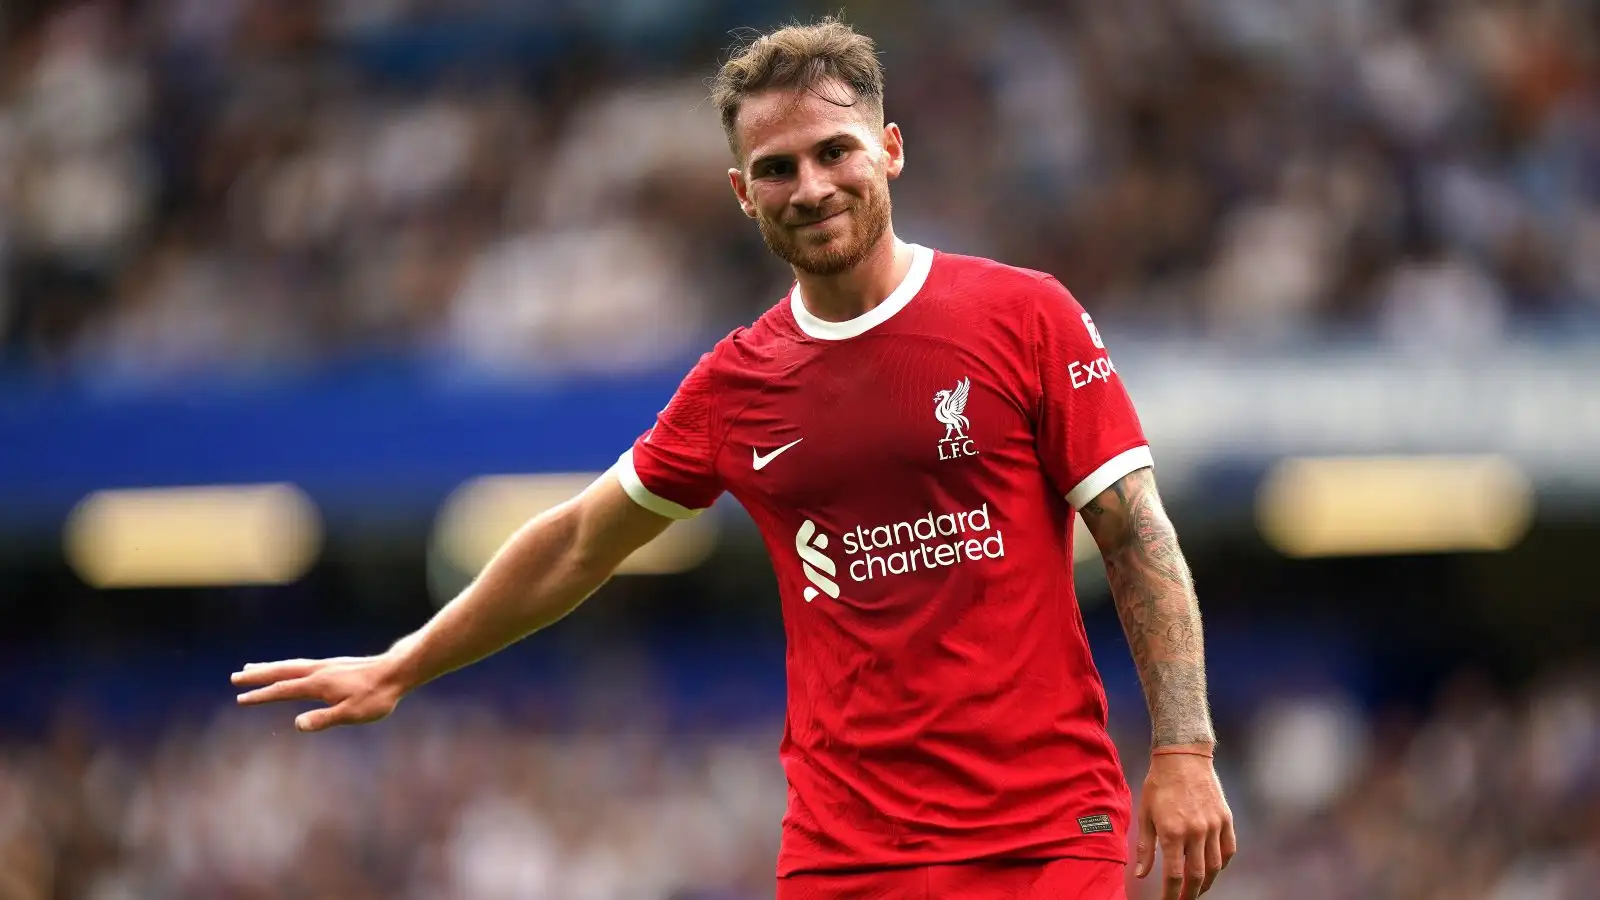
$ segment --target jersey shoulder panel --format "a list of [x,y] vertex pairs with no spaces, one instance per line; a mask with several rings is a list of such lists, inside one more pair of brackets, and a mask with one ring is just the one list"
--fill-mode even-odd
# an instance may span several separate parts
[[736,328],[717,343],[715,366],[726,388],[739,388],[752,378],[762,380],[789,367],[802,352],[805,343],[788,310],[788,300],[786,295],[784,300],[770,308],[749,325]]
[[703,426],[708,439],[714,444],[720,443],[733,388],[738,383],[741,369],[738,360],[741,345],[749,330],[748,326],[737,326],[729,332],[704,353],[692,372],[680,384],[678,393],[684,400],[693,399],[695,407],[705,419]]
[[973,312],[987,317],[1000,316],[1026,317],[1035,310],[1043,298],[1064,295],[1066,290],[1056,278],[1041,271],[1010,265],[986,258],[941,252],[937,261],[943,264],[936,267],[939,287],[962,298],[962,305]]

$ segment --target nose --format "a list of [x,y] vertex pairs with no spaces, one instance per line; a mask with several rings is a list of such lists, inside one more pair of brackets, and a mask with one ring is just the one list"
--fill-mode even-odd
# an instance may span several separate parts
[[796,189],[791,197],[791,204],[810,212],[814,212],[820,209],[835,192],[835,188],[825,169],[812,160],[806,160],[801,162],[798,168]]

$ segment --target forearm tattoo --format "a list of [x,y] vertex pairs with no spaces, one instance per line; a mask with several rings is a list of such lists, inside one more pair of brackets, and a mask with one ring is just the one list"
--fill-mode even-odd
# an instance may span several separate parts
[[1179,548],[1175,531],[1161,504],[1150,468],[1133,471],[1082,508],[1085,523],[1101,548],[1114,601],[1140,677],[1151,720],[1154,746],[1215,741],[1208,707],[1201,618],[1189,569]]

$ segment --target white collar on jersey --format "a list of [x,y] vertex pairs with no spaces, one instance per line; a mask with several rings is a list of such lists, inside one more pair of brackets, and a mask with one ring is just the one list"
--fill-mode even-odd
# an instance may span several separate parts
[[910,244],[913,254],[911,267],[902,282],[882,303],[860,316],[841,322],[824,320],[809,312],[804,304],[797,281],[790,294],[791,309],[799,328],[809,337],[825,340],[840,340],[856,337],[887,320],[907,305],[922,288],[930,271],[934,255],[932,249],[916,244]]

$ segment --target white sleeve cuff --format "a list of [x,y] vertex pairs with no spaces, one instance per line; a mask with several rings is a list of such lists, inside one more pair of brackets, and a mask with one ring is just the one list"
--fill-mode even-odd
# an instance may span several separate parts
[[1080,509],[1094,498],[1128,474],[1142,468],[1153,467],[1153,460],[1148,444],[1125,451],[1110,459],[1081,481],[1065,497],[1074,509]]
[[632,461],[632,447],[619,457],[612,468],[627,495],[642,507],[665,517],[673,519],[688,519],[699,515],[704,509],[690,509],[653,493],[643,483],[639,477]]

